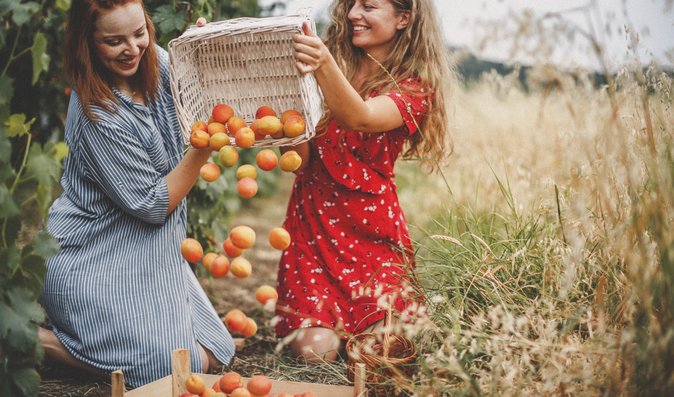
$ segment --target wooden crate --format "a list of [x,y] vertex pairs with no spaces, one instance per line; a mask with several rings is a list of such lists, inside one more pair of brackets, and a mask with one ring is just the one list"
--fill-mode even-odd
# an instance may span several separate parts
[[[172,374],[156,381],[127,392],[125,388],[123,373],[119,370],[112,373],[112,397],[177,397],[186,392],[185,381],[191,375],[190,366],[189,351],[184,349],[173,351]],[[270,396],[274,396],[282,392],[286,392],[292,394],[312,391],[319,397],[363,397],[367,396],[365,384],[365,367],[360,363],[355,375],[354,386],[341,386],[312,383],[271,380],[272,386]],[[211,385],[220,378],[220,375],[204,374],[198,374],[203,377],[207,386]],[[244,378],[244,387],[249,378]]]

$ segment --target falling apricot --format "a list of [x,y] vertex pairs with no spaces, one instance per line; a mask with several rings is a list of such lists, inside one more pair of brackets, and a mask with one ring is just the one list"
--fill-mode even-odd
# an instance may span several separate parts
[[250,248],[255,244],[256,238],[256,233],[251,227],[243,225],[239,225],[231,229],[229,234],[229,238],[234,245],[242,249],[246,249]]
[[297,152],[293,150],[290,150],[284,153],[283,153],[279,160],[279,167],[284,171],[288,172],[292,172],[296,171],[300,167],[302,163],[302,159]]
[[220,177],[221,173],[220,166],[210,162],[203,165],[200,169],[200,175],[204,180],[208,182],[212,182],[216,180]]
[[181,253],[184,258],[189,262],[194,264],[198,262],[202,258],[203,254],[203,249],[200,243],[195,239],[191,238],[187,238],[182,241],[181,246]]
[[268,240],[271,246],[276,249],[281,250],[285,250],[290,245],[291,239],[290,235],[287,230],[281,227],[276,227],[271,229],[268,236]]
[[241,198],[248,199],[254,197],[257,193],[258,189],[258,185],[256,180],[252,178],[248,177],[244,177],[237,182],[237,192]]
[[230,263],[227,257],[223,255],[218,255],[212,262],[209,269],[212,276],[216,278],[220,278],[225,276],[229,271]]
[[252,266],[250,262],[245,258],[241,256],[239,256],[231,260],[230,271],[232,275],[238,278],[245,278],[249,276],[252,272]]
[[227,238],[223,243],[223,249],[228,257],[233,258],[239,256],[243,253],[244,250],[240,248],[233,244],[230,238]]
[[256,291],[256,300],[260,303],[264,305],[270,301],[274,301],[278,300],[278,294],[275,288],[271,286],[267,285],[261,285]]
[[243,164],[237,168],[236,175],[237,180],[239,180],[245,177],[249,177],[253,179],[257,179],[257,172],[256,168],[252,165],[248,164]]
[[232,146],[227,145],[223,147],[219,150],[219,155],[218,157],[221,165],[225,167],[232,167],[238,162],[239,156],[237,149]]
[[251,317],[246,317],[245,322],[243,327],[239,333],[243,336],[246,337],[250,337],[254,336],[257,332],[258,328],[257,324],[254,319],[250,318]]
[[[244,312],[238,309],[232,309],[226,313],[224,320],[226,327],[232,332],[238,333],[242,330],[245,325],[245,320],[247,317]],[[223,392],[227,388],[223,388],[222,382],[220,382],[220,386]]]
[[263,149],[257,153],[256,158],[256,163],[259,168],[266,171],[271,171],[277,166],[278,162],[278,158],[276,154],[273,150],[269,149]]
[[223,104],[217,104],[212,110],[211,118],[215,121],[224,124],[234,115],[234,111],[229,105]]
[[203,256],[202,261],[203,266],[208,270],[213,261],[213,260],[219,255],[213,252],[208,252]]

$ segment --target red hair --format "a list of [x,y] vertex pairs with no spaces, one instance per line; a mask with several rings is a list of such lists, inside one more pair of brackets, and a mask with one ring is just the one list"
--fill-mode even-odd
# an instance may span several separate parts
[[93,38],[97,20],[102,12],[133,2],[140,3],[144,11],[146,26],[149,37],[149,43],[139,64],[138,70],[131,80],[132,88],[143,95],[147,101],[155,98],[158,91],[159,69],[157,52],[155,46],[155,28],[142,0],[73,0],[69,12],[69,18],[65,33],[64,70],[79,98],[86,116],[93,119],[97,118],[91,113],[90,106],[96,105],[113,112],[118,102],[111,88],[109,71],[100,64],[95,52]]

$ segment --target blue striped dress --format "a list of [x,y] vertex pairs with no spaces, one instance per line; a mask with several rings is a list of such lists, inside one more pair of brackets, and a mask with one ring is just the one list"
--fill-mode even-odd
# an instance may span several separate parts
[[223,363],[228,364],[235,353],[233,341],[180,251],[180,245],[186,234],[186,209],[184,201],[167,216],[168,192],[164,177],[174,168],[182,157],[183,145],[170,90],[167,53],[158,46],[161,72],[158,99],[144,107],[118,91],[114,92],[120,103],[117,113],[111,113],[95,106],[91,108],[99,120],[93,121],[86,117],[75,92],[71,96],[67,116],[65,140],[71,150],[66,158],[62,180],[63,192],[50,209],[47,229],[60,243],[60,252],[46,261],[47,273],[40,301],[46,311],[55,334],[76,359],[104,371],[123,370],[128,385],[136,387],[170,374],[172,349],[183,348],[190,349],[192,372],[202,372],[197,343],[211,351]]

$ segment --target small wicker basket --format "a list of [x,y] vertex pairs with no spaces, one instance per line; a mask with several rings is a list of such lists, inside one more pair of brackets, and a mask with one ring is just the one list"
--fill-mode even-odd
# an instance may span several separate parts
[[347,341],[346,350],[348,356],[347,369],[347,374],[350,381],[354,380],[355,365],[359,363],[365,364],[367,382],[372,384],[368,388],[370,397],[389,396],[393,395],[391,384],[385,384],[386,380],[410,376],[413,371],[417,353],[416,347],[412,341],[400,335],[393,335],[389,333],[392,315],[390,309],[386,313],[383,334],[369,333],[364,333],[353,336]]
[[315,24],[308,16],[292,15],[291,16],[258,18],[239,18],[209,23],[201,27],[192,26],[179,37],[169,42],[170,82],[179,121],[185,143],[189,141],[191,125],[198,120],[207,120],[213,107],[219,103],[229,104],[249,125],[254,119],[256,110],[262,105],[271,106],[278,114],[289,109],[294,109],[302,113],[306,122],[306,134],[291,138],[265,138],[254,142],[256,147],[293,145],[311,139],[316,133],[315,128],[323,113],[323,99],[313,74],[302,74],[297,70],[292,43],[293,34],[302,33],[302,24],[307,20],[315,32]]

